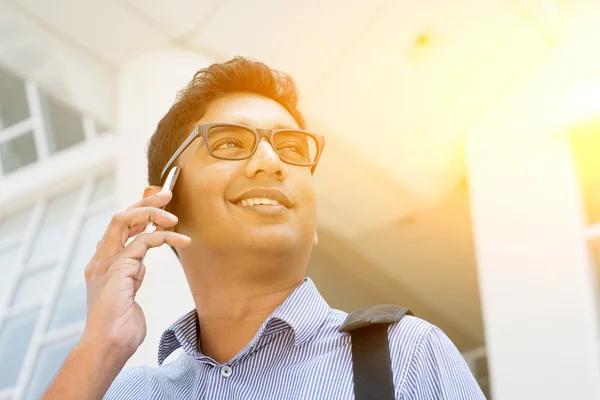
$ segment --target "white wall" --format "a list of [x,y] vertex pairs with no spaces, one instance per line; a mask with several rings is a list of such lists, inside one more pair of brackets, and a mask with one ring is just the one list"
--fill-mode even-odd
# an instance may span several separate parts
[[468,166],[475,237],[492,390],[495,399],[583,399],[600,398],[600,364],[598,356],[598,311],[595,306],[595,282],[587,255],[583,204],[565,128],[583,118],[580,107],[575,119],[569,117],[569,104],[578,100],[574,94],[582,91],[555,92],[548,98],[540,97],[539,87],[551,88],[551,84],[542,85],[538,82],[506,99],[504,105],[469,137]]
[[536,71],[515,90],[507,94],[470,134],[467,147],[469,179],[480,287],[493,399],[600,399],[600,372],[598,318],[595,281],[586,249],[584,208],[567,135],[569,127],[600,115],[600,53],[595,50],[595,37],[589,34],[597,28],[600,6],[597,1],[581,1],[570,12],[559,15],[562,29],[545,60]]

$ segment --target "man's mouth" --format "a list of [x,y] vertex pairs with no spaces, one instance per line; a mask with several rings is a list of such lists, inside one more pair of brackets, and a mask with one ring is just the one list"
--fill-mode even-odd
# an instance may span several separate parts
[[282,216],[289,212],[288,208],[281,204],[276,200],[264,198],[246,198],[233,203],[233,204],[239,207],[239,209],[245,212],[256,215],[271,216]]
[[230,201],[238,206],[247,207],[256,207],[260,206],[267,207],[279,207],[287,209],[292,208],[293,203],[288,195],[283,191],[277,188],[269,187],[271,188],[250,188],[231,200]]
[[272,199],[260,198],[249,198],[247,199],[243,199],[235,204],[240,205],[246,207],[250,207],[260,205],[264,205],[277,206],[281,204],[276,200]]

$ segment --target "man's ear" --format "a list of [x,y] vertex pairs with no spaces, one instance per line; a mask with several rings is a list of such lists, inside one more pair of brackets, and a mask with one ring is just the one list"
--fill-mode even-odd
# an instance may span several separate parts
[[157,193],[161,190],[161,187],[159,186],[149,186],[145,188],[143,192],[143,198],[146,198],[153,195]]
[[315,232],[313,240],[313,247],[316,246],[317,246],[318,242],[318,236],[317,232]]

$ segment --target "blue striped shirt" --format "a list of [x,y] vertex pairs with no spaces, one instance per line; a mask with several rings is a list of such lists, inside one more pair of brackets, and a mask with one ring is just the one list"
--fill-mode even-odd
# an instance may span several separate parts
[[[263,323],[252,340],[229,362],[220,364],[197,350],[199,327],[195,310],[182,317],[163,333],[159,345],[158,368],[142,366],[124,370],[119,374],[103,399],[185,399],[238,400],[293,399],[354,399],[350,334],[337,332],[347,314],[329,307],[308,277]],[[419,318],[407,316],[388,330],[392,368],[396,399],[485,399],[463,358],[451,341],[439,328]],[[162,364],[166,357],[180,347],[184,350],[178,358],[169,364]]]

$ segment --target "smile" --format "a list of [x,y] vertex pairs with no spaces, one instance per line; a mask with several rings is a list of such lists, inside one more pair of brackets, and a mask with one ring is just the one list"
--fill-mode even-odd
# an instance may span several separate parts
[[255,206],[260,205],[268,205],[275,206],[280,205],[278,201],[273,199],[259,198],[251,198],[247,199],[244,199],[235,204],[247,207]]
[[277,188],[272,187],[268,188],[252,188],[245,191],[230,200],[234,204],[242,207],[251,208],[265,208],[270,207],[278,209],[280,208],[285,209],[289,209],[293,207],[293,203],[289,196],[283,191]]
[[258,197],[259,198],[246,198],[231,203],[243,212],[248,214],[266,216],[284,216],[289,210],[289,209],[276,200]]

